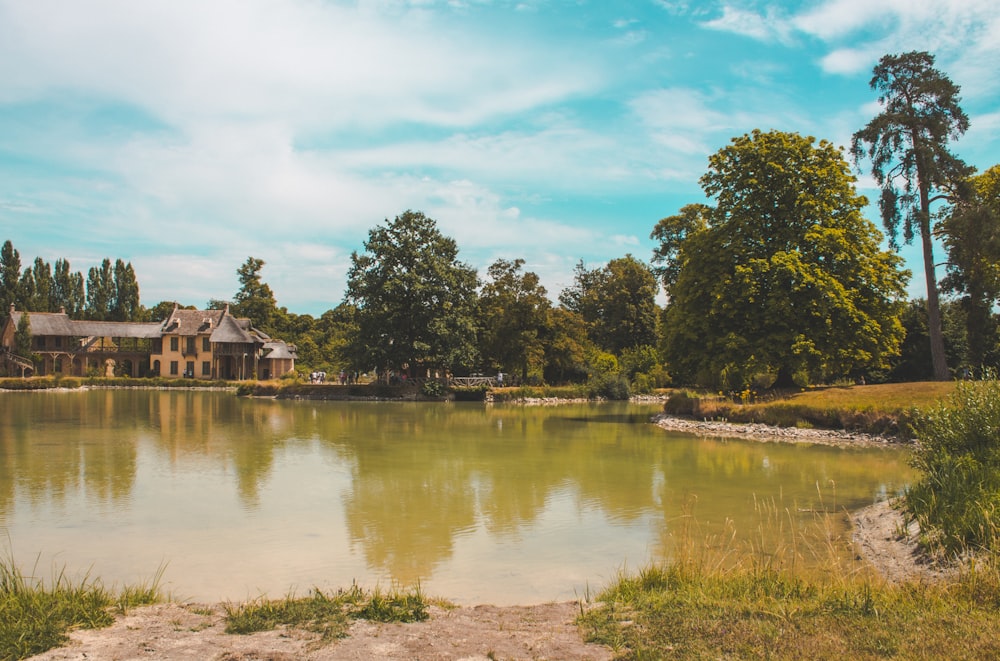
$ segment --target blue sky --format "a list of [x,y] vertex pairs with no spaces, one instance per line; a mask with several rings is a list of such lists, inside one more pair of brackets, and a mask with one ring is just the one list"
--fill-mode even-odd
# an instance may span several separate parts
[[[0,0],[0,239],[11,239],[24,261],[65,257],[83,273],[106,256],[133,262],[147,307],[165,299],[202,307],[210,299],[230,299],[238,288],[236,270],[250,255],[265,260],[263,277],[289,311],[318,315],[341,302],[351,251],[362,249],[369,230],[407,209],[422,210],[459,243],[461,259],[484,271],[496,258],[523,258],[554,296],[571,282],[573,266],[581,259],[591,268],[628,253],[649,260],[653,225],[685,204],[704,201],[698,182],[712,153],[753,128],[795,131],[843,144],[878,111],[868,83],[872,66],[882,54],[925,49],[959,86],[972,127],[954,150],[981,170],[1000,162],[1000,16],[994,0],[825,0],[798,2],[630,0],[211,0]],[[859,176],[859,188],[873,198],[870,177]],[[911,268],[919,269],[918,251],[907,249]],[[922,278],[915,277],[910,291],[920,296]]]

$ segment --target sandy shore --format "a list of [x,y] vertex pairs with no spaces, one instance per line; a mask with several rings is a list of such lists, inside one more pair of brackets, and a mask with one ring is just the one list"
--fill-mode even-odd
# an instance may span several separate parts
[[[401,659],[484,661],[491,659],[555,659],[604,660],[613,658],[611,649],[583,642],[583,633],[573,624],[582,607],[577,602],[511,607],[479,606],[448,609],[433,605],[429,621],[411,624],[381,624],[358,620],[351,627],[348,638],[320,647],[312,633],[286,629],[243,636],[226,634],[223,605],[166,604],[136,609],[107,629],[73,631],[70,645],[31,658],[39,661],[145,660],[202,659],[218,661],[290,661],[294,659],[326,660]],[[879,503],[853,514],[854,540],[859,553],[890,581],[937,580],[955,573],[926,562],[917,551],[915,527],[905,528],[902,514],[888,503]],[[889,439],[827,430],[774,428],[766,425],[705,422],[662,416],[653,421],[662,428],[713,437],[737,437],[758,440],[871,446],[892,443]]]

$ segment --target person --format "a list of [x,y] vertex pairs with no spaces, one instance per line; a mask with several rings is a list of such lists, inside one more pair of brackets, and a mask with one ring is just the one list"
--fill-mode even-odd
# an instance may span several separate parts
[[497,376],[496,378],[498,387],[502,387],[503,385],[503,373],[498,371]]

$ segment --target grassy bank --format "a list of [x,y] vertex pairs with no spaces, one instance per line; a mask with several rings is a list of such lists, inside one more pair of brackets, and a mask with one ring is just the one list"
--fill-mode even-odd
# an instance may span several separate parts
[[730,571],[712,570],[682,562],[668,567],[656,567],[618,580],[597,597],[600,605],[582,615],[579,621],[590,641],[609,645],[620,659],[973,659],[987,659],[1000,657],[1000,632],[998,574],[993,566],[966,573],[957,583],[933,585],[917,584],[893,585],[874,578],[836,577],[826,580],[806,580],[788,572],[756,568],[738,568]]
[[109,626],[116,615],[136,606],[151,604],[161,600],[162,596],[158,588],[158,575],[150,584],[127,587],[117,590],[107,588],[99,582],[86,578],[75,582],[58,572],[48,583],[39,578],[23,574],[10,559],[0,560],[0,659],[5,661],[25,658],[64,644],[68,640],[67,632],[76,628],[99,628]]
[[797,392],[761,394],[747,392],[728,395],[684,390],[672,390],[664,410],[670,414],[690,416],[699,419],[753,422],[786,427],[810,427],[846,430],[880,435],[911,436],[920,411],[928,410],[956,390],[956,382],[917,382],[909,383],[856,386],[834,386],[809,388]]

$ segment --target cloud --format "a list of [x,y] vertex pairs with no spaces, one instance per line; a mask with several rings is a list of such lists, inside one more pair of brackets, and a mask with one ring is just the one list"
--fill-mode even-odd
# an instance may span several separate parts
[[396,122],[416,122],[450,126],[463,125],[549,103],[591,87],[600,76],[600,67],[580,57],[563,57],[552,44],[541,49],[511,34],[456,30],[425,12],[404,8],[389,12],[324,3],[219,0],[208,4],[186,0],[135,3],[122,0],[96,0],[86,5],[49,0],[28,3],[6,0],[0,4],[0,100],[35,99],[75,90],[139,107],[177,127],[209,119],[259,119],[280,115],[293,129],[377,127]]
[[743,9],[726,3],[722,9],[722,15],[716,18],[702,22],[701,26],[708,29],[733,33],[748,37],[759,41],[786,44],[792,43],[792,33],[791,26],[778,7],[768,7],[766,13],[762,15],[754,11]]

